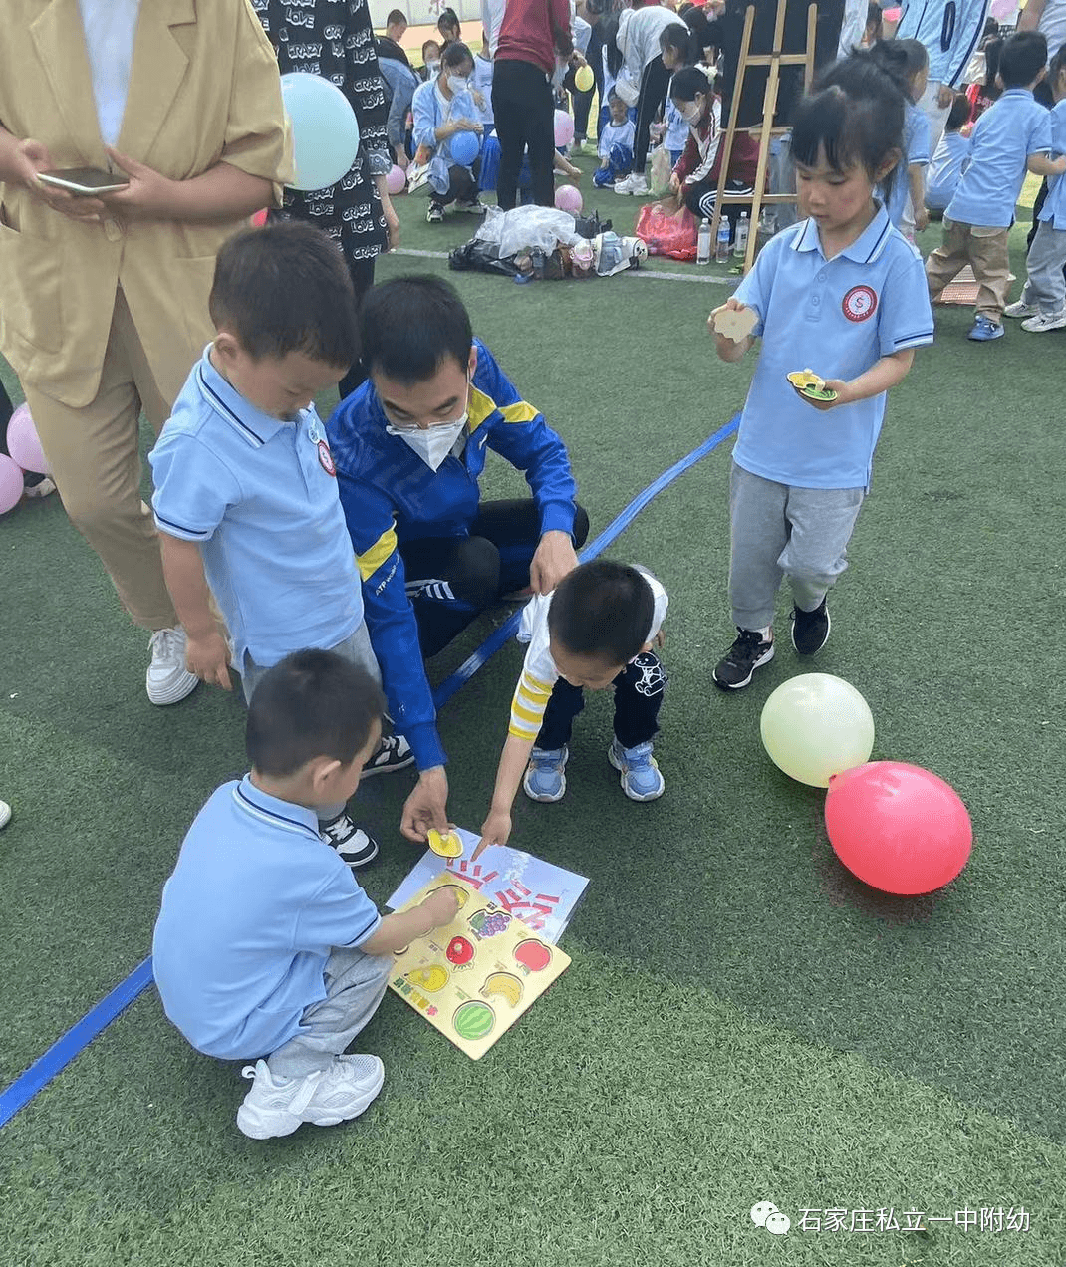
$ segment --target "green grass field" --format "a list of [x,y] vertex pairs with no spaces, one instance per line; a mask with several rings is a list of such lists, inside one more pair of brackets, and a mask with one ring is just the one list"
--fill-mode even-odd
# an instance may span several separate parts
[[[829,1264],[833,1267],[1061,1267],[1066,1260],[1062,767],[1064,690],[1056,664],[1065,576],[1053,539],[1063,513],[1061,336],[1010,331],[994,348],[968,343],[969,310],[937,310],[937,342],[892,396],[873,483],[833,605],[834,635],[813,666],[798,662],[787,642],[749,690],[728,696],[713,689],[709,670],[728,643],[727,441],[651,503],[608,554],[652,566],[672,594],[665,655],[670,682],[657,751],[669,791],[650,806],[627,802],[607,761],[609,699],[594,696],[577,726],[567,797],[559,806],[516,805],[514,843],[592,877],[586,900],[563,940],[574,966],[481,1063],[471,1063],[396,998],[387,997],[363,1044],[386,1060],[386,1090],[358,1123],[256,1145],[237,1132],[233,1117],[246,1088],[236,1068],[194,1054],[166,1021],[153,991],[146,993],[0,1133],[0,1262],[53,1267],[409,1263],[422,1267]],[[161,888],[192,816],[215,785],[243,770],[241,703],[206,687],[177,707],[153,710],[144,698],[145,637],[129,625],[99,564],[52,499],[24,504],[1,521],[0,793],[16,812],[0,839],[0,908],[5,970],[0,979],[0,1084],[7,1085],[145,956]],[[665,265],[707,283],[641,278],[518,286],[503,278],[452,274],[498,360],[566,438],[595,534],[656,476],[737,412],[755,361],[718,363],[703,322],[728,289],[725,270]],[[878,724],[874,756],[926,765],[955,786],[974,818],[974,855],[958,881],[933,897],[898,899],[861,887],[836,862],[822,824],[823,794],[790,781],[768,761],[758,737],[759,710],[773,686],[812,667],[844,676],[866,695]],[[521,650],[511,642],[442,711],[454,821],[476,830],[486,808]],[[380,903],[420,854],[395,831],[408,774],[368,784],[360,811],[386,845],[364,884]],[[474,231],[465,216],[426,226],[424,198],[399,199],[405,250],[445,251]],[[858,1212],[893,1209],[901,1231],[816,1230],[810,1211]],[[506,613],[487,618],[430,666],[439,681]],[[1025,1209],[1028,1230],[969,1226],[964,1211]],[[793,1222],[788,1235],[770,1236],[747,1213],[759,1200],[772,1200]],[[378,277],[447,269],[443,260],[396,255],[380,260]],[[640,203],[604,192],[587,199],[627,232]],[[486,495],[510,495],[521,482],[498,462],[487,472]],[[1015,228],[1015,272],[1023,274],[1024,221]],[[902,1231],[916,1210],[926,1230]]]

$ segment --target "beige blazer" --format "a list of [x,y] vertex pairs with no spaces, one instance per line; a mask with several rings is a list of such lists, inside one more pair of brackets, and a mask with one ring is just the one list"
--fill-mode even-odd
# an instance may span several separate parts
[[[206,308],[216,254],[222,242],[245,221],[208,225],[167,222],[79,224],[56,212],[21,188],[0,184],[0,350],[24,382],[72,407],[88,404],[97,394],[117,289],[121,286],[161,393],[171,402],[213,331]],[[116,149],[174,179],[195,177],[221,161],[275,182],[275,205],[280,205],[281,184],[292,177],[291,148],[274,53],[248,0],[141,0],[126,110]],[[47,145],[57,167],[106,166],[78,0],[3,0],[3,37],[0,41],[0,124],[20,139],[31,137]]]

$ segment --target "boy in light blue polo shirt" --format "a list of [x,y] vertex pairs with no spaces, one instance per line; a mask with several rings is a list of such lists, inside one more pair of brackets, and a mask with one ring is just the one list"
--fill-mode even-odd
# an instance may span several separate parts
[[[356,303],[344,260],[327,236],[307,225],[286,222],[231,237],[219,253],[209,304],[218,335],[189,376],[149,458],[154,481],[153,512],[159,530],[166,583],[187,634],[187,667],[200,678],[230,689],[229,662],[238,669],[247,699],[264,670],[292,651],[309,646],[337,649],[379,677],[364,620],[360,581],[338,493],[336,474],[324,428],[313,406],[314,395],[346,374],[358,346]],[[371,861],[378,845],[352,822],[341,804],[323,808],[323,829],[351,866]],[[393,737],[371,763],[373,772],[410,763],[407,745]],[[228,627],[232,650],[218,628],[211,606],[212,594]]]
[[747,686],[756,668],[772,660],[775,595],[787,574],[793,595],[792,643],[804,657],[822,648],[830,633],[827,593],[847,566],[846,549],[871,480],[872,459],[884,417],[887,390],[908,374],[916,348],[932,342],[932,317],[920,254],[893,225],[874,191],[907,176],[894,171],[902,153],[905,101],[899,85],[868,54],[858,53],[832,66],[795,111],[791,147],[796,166],[800,209],[809,217],[778,234],[765,246],[732,298],[710,316],[720,359],[737,362],[760,335],[763,342],[733,451],[730,497],[731,545],[729,589],[737,638],[713,671],[714,683],[727,690]]
[[1003,44],[998,72],[1004,88],[1002,96],[978,119],[971,138],[971,158],[943,215],[943,242],[929,256],[926,267],[930,294],[935,298],[968,262],[979,285],[974,324],[967,337],[974,341],[991,341],[1004,336],[1002,320],[1010,284],[1008,245],[1009,231],[1027,170],[1049,177],[1066,171],[1066,157],[1051,160],[1052,137],[1049,111],[1034,100],[1032,91],[1045,75],[1047,48],[1045,37],[1038,32],[1028,31],[1015,34]]
[[236,1116],[239,1129],[253,1139],[290,1135],[304,1122],[330,1126],[362,1114],[381,1089],[385,1069],[377,1056],[342,1054],[374,1014],[383,998],[396,949],[453,918],[458,906],[452,889],[438,889],[413,909],[382,917],[340,858],[319,836],[317,818],[321,806],[351,797],[380,738],[384,697],[367,670],[330,651],[307,650],[290,655],[263,675],[250,702],[246,736],[251,773],[216,790],[201,809],[184,840],[173,874],[165,884],[153,939],[153,974],[167,1016],[197,1051],[225,1060],[256,1059],[243,1073],[254,1082]]

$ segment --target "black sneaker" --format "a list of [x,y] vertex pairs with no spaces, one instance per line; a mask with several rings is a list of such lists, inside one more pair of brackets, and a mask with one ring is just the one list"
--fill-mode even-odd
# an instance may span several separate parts
[[738,635],[727,654],[715,667],[712,675],[716,685],[724,689],[738,689],[750,684],[754,669],[769,662],[774,657],[774,646],[772,638],[765,641],[759,631],[746,630],[738,628]]
[[380,746],[364,767],[361,777],[366,778],[377,774],[388,773],[405,768],[414,762],[413,754],[406,740],[401,735],[383,735]]
[[832,627],[825,597],[819,607],[810,612],[805,612],[794,605],[792,621],[791,636],[795,650],[802,655],[812,655],[824,645]]
[[365,831],[357,826],[346,812],[342,812],[339,816],[325,823],[320,822],[319,829],[323,839],[333,847],[341,858],[353,869],[365,866],[376,858],[379,852],[378,843]]
[[442,223],[444,216],[444,210],[442,205],[432,201],[426,213],[426,219],[427,223]]

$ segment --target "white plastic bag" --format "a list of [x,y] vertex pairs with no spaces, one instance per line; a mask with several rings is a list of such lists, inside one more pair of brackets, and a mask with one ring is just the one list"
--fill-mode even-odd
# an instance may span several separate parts
[[575,218],[568,212],[536,205],[516,207],[506,212],[490,207],[475,235],[476,239],[493,243],[498,247],[500,258],[510,258],[539,248],[550,254],[560,245],[573,246],[582,240],[575,230]]

